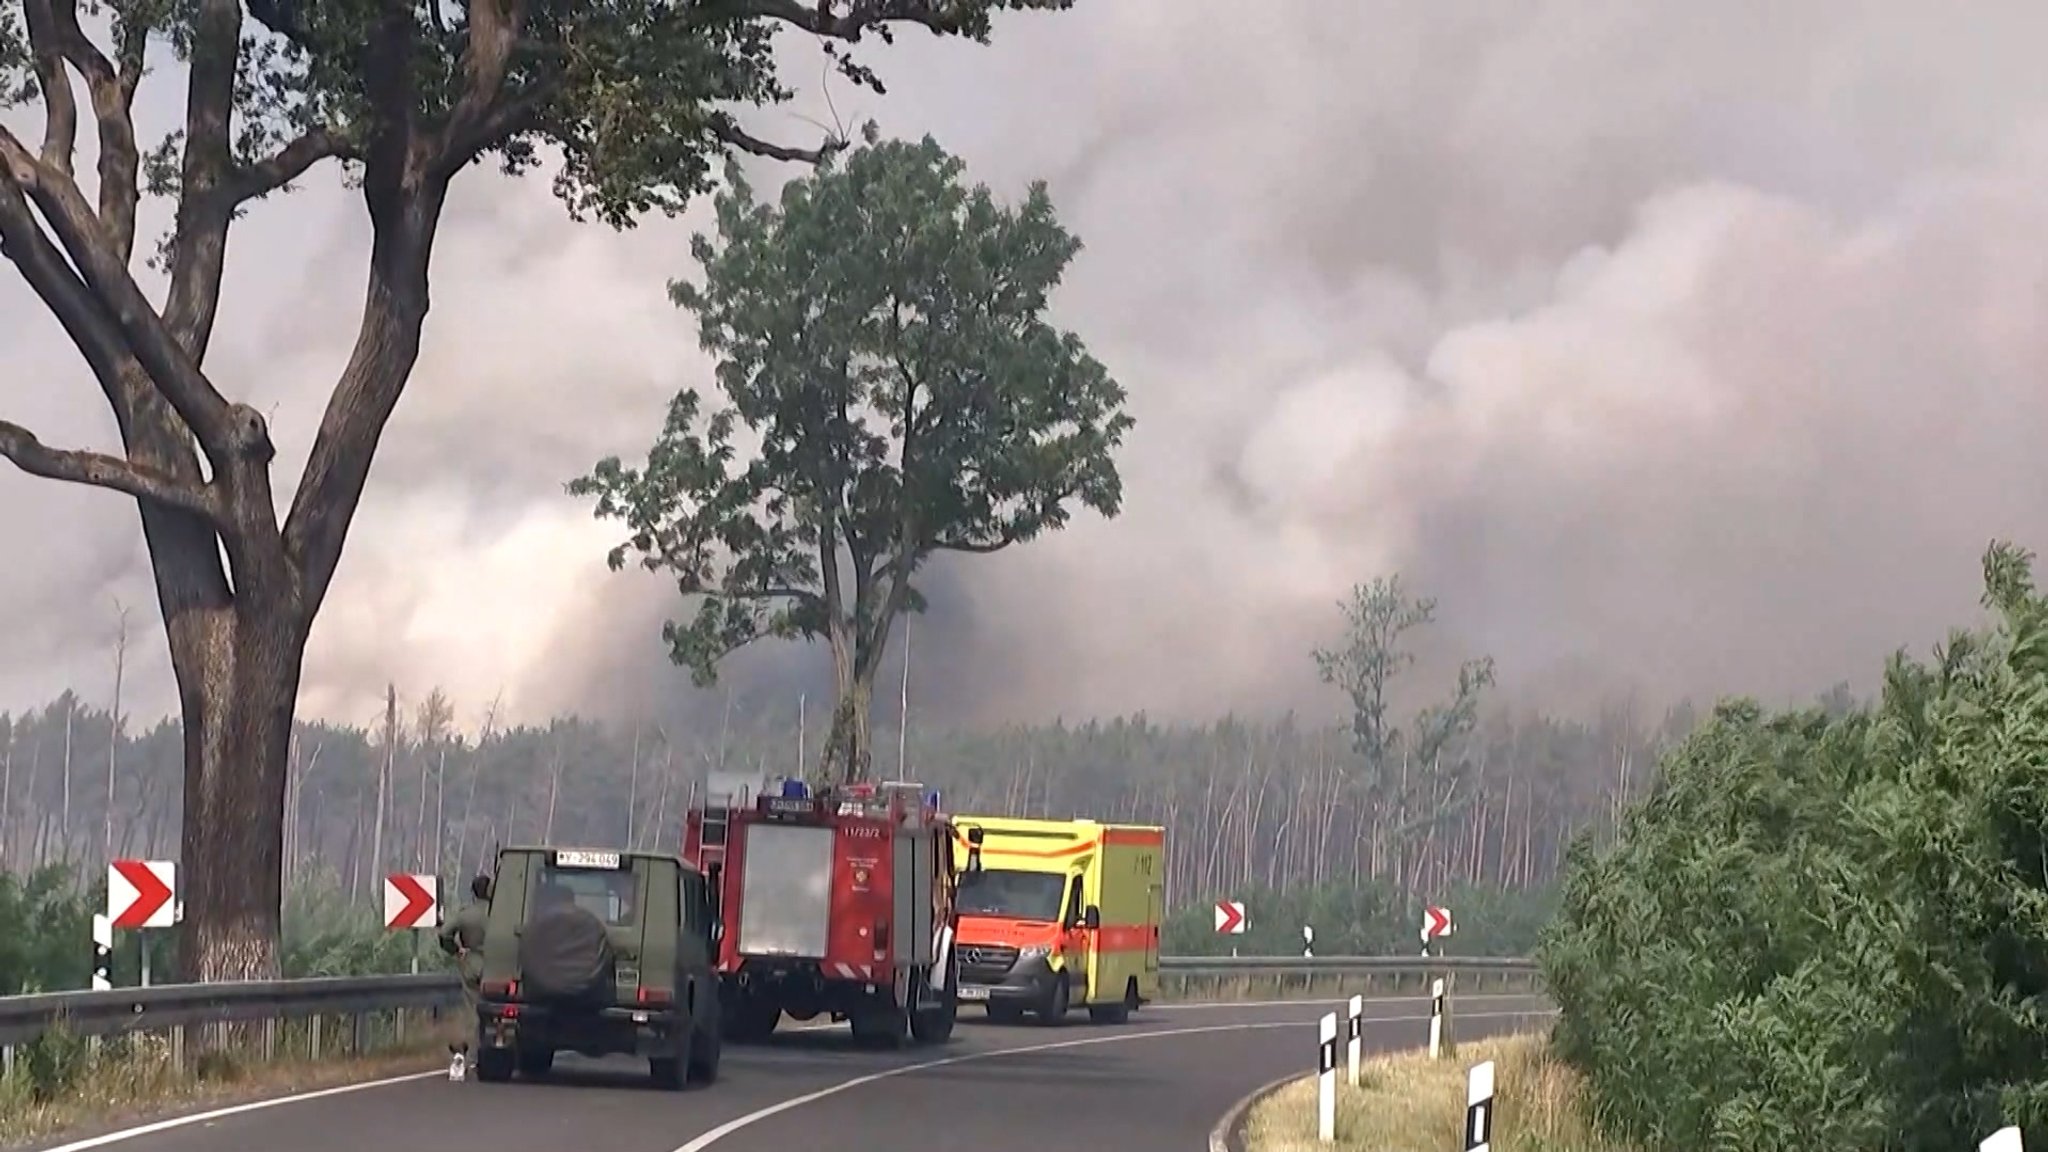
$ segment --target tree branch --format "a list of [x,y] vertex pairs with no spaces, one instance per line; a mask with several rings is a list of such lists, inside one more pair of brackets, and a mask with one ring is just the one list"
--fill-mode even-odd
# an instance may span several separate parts
[[[113,250],[104,231],[74,183],[44,169],[15,136],[0,125],[0,166],[12,171],[0,193],[32,196],[99,307],[117,328],[121,344],[137,359],[154,384],[211,454],[226,452],[233,438],[230,407],[180,347]],[[48,243],[25,201],[19,201],[20,214],[16,218],[11,206],[0,202],[0,226],[7,227],[6,240],[18,265],[25,259],[40,265],[45,256],[37,247]],[[55,307],[43,284],[35,284],[39,295]],[[44,269],[49,284],[57,285],[63,279]],[[37,273],[24,266],[33,283]],[[63,266],[62,255],[49,252]]]
[[62,51],[57,46],[49,0],[27,0],[25,6],[26,20],[38,85],[45,107],[46,124],[41,156],[44,166],[69,178],[73,178],[78,124],[78,111]]
[[491,128],[504,121],[514,126],[506,134],[516,131],[517,120],[506,120],[497,115],[520,101],[503,93],[514,51],[518,47],[526,20],[526,0],[471,0],[468,6],[467,39],[459,64],[463,77],[463,90],[452,111],[438,147],[438,168],[451,175],[503,136],[492,137]]
[[210,490],[188,488],[172,478],[111,455],[85,451],[55,449],[45,445],[26,427],[0,420],[0,453],[22,471],[33,476],[104,488],[198,514],[213,524],[224,527],[222,514]]
[[[39,62],[46,54],[62,58],[85,79],[95,114],[99,153],[98,223],[123,268],[132,253],[136,208],[140,198],[139,177],[140,153],[136,143],[132,117],[132,96],[140,71],[140,45],[124,42],[123,49],[136,55],[135,80],[128,80],[85,34],[79,24],[76,0],[28,0],[31,37]],[[71,101],[67,79],[62,101]],[[68,176],[69,160],[62,168]]]
[[969,29],[969,5],[938,0],[853,0],[845,14],[836,14],[834,0],[821,0],[808,6],[798,0],[703,0],[691,11],[690,22],[699,25],[766,18],[776,20],[816,35],[856,43],[864,33],[890,23],[908,23],[922,26],[939,35],[960,34]]
[[268,158],[253,164],[238,167],[228,182],[228,198],[237,205],[266,196],[287,186],[319,163],[328,159],[357,160],[362,157],[360,151],[349,138],[326,128],[318,128],[298,136]]
[[726,113],[715,113],[709,122],[714,137],[726,145],[757,156],[784,161],[817,164],[847,147],[847,142],[839,139],[829,139],[817,148],[800,148],[778,145],[759,139],[744,131]]
[[235,168],[232,134],[235,83],[240,60],[242,15],[240,0],[199,0],[189,53],[185,140],[181,168],[181,188],[170,265],[170,284],[163,313],[166,329],[195,364],[203,363],[217,315],[224,270],[227,233],[235,216]]

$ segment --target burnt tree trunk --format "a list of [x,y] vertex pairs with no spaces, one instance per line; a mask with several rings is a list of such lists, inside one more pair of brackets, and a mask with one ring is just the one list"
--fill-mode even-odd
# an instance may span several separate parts
[[198,982],[274,978],[278,973],[277,947],[282,889],[282,823],[288,746],[307,630],[294,618],[241,607],[208,620],[193,642],[173,647],[184,732],[185,765],[180,878],[185,908],[179,954],[185,980]]

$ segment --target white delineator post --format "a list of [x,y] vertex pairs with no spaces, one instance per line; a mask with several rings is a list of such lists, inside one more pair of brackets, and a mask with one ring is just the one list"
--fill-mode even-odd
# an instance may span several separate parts
[[1979,1152],[2024,1152],[2024,1143],[2021,1129],[2016,1126],[2009,1126],[1999,1130],[1979,1143]]
[[1464,1145],[1466,1152],[1489,1152],[1492,1126],[1495,1066],[1491,1060],[1472,1067],[1468,1074],[1468,1102],[1466,1116],[1466,1139]]
[[1337,1016],[1334,1012],[1323,1015],[1320,1021],[1318,1076],[1318,1137],[1320,1142],[1327,1144],[1335,1142],[1335,1130],[1337,1023]]
[[1356,1088],[1360,1086],[1360,1069],[1362,1042],[1362,995],[1352,995],[1348,1004],[1347,1043],[1348,1081],[1350,1086]]
[[91,983],[92,990],[111,990],[111,961],[113,941],[113,932],[110,919],[105,914],[94,914],[92,918],[92,931],[94,955]]
[[1443,1033],[1445,998],[1445,981],[1441,978],[1435,978],[1431,985],[1431,1011],[1429,1023],[1429,1057],[1433,1060],[1441,1058]]

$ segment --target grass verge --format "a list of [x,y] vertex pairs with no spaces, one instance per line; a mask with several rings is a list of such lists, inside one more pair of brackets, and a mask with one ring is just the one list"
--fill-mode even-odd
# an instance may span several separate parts
[[1490,1146],[1497,1152],[1632,1152],[1593,1133],[1582,1104],[1582,1088],[1577,1074],[1550,1054],[1546,1034],[1532,1033],[1459,1044],[1456,1056],[1433,1062],[1418,1052],[1371,1058],[1361,1065],[1361,1088],[1349,1088],[1339,1068],[1335,1145],[1322,1145],[1317,1139],[1317,1090],[1314,1077],[1292,1083],[1257,1104],[1246,1121],[1248,1152],[1452,1152],[1463,1147],[1467,1070],[1490,1058],[1496,1065],[1496,1113]]
[[105,1041],[95,1053],[74,1037],[50,1046],[65,1053],[59,1064],[18,1061],[13,1074],[0,1079],[0,1150],[67,1134],[105,1131],[194,1111],[432,1069],[441,1065],[457,1029],[417,1027],[400,1043],[387,1043],[363,1054],[333,1053],[315,1061],[302,1051],[263,1060],[222,1052],[179,1065],[166,1035],[137,1035]]

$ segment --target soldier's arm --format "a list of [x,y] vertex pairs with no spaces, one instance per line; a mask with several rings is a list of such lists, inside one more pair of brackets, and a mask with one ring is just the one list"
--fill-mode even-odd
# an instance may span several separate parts
[[464,908],[444,923],[437,933],[437,941],[442,950],[450,956],[458,953],[458,935],[468,911]]

